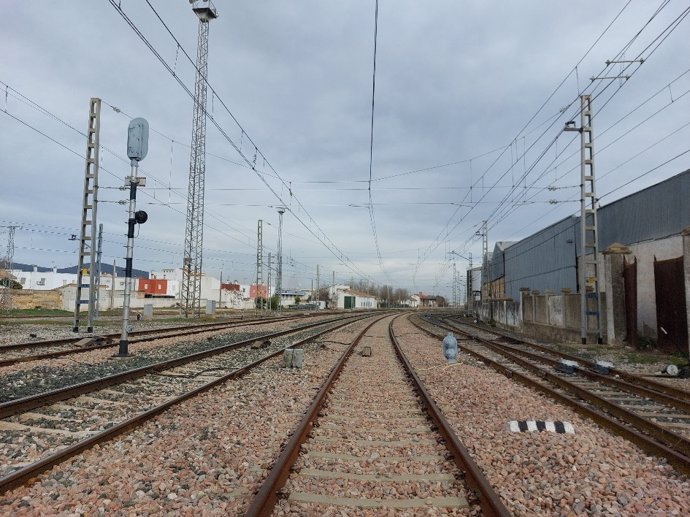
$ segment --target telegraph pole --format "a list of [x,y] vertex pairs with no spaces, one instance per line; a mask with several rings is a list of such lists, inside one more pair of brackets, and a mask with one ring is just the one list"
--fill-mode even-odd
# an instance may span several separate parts
[[595,317],[595,327],[597,343],[602,343],[600,324],[600,305],[598,268],[598,237],[597,204],[595,181],[593,136],[592,125],[592,102],[591,95],[581,95],[580,127],[575,127],[575,122],[571,121],[566,124],[564,131],[576,131],[580,133],[581,153],[581,201],[580,224],[580,244],[581,248],[579,272],[581,328],[581,341],[583,345],[587,343],[590,315]]
[[185,317],[200,316],[204,210],[206,138],[206,122],[209,22],[219,16],[212,2],[201,1],[193,0],[193,12],[199,17],[195,91],[193,115],[193,130],[191,146],[187,209],[184,248],[181,296],[181,308]]

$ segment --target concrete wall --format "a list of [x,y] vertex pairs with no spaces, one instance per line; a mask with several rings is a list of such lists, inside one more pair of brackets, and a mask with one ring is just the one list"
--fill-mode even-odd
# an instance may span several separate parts
[[[544,340],[566,342],[579,342],[581,338],[580,311],[580,294],[536,294],[522,293],[522,304],[509,299],[493,301],[490,308],[488,301],[476,307],[483,321],[493,321],[496,326],[502,328],[537,339]],[[606,304],[606,294],[601,292],[601,313],[600,326],[602,337],[606,339],[606,316],[604,308]],[[596,342],[596,334],[591,332],[588,342]],[[591,328],[595,328],[595,320],[590,321]]]
[[627,245],[631,251],[630,255],[626,256],[626,260],[631,261],[637,258],[637,290],[638,308],[637,312],[638,326],[638,334],[645,337],[656,339],[657,335],[656,301],[654,269],[654,260],[666,260],[683,256],[683,244],[681,235],[676,235],[666,238]]
[[12,305],[14,309],[32,309],[37,308],[52,309],[63,310],[62,296],[59,290],[40,290],[18,289],[12,291]]

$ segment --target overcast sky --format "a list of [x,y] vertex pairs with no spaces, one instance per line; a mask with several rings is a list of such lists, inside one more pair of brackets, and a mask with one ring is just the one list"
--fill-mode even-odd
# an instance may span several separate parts
[[[394,1],[380,1],[371,193],[374,210],[369,210],[369,167],[374,21],[374,1],[216,1],[220,17],[210,25],[209,56],[209,113],[251,162],[258,147],[255,173],[210,121],[207,129],[206,204],[203,265],[205,273],[249,284],[255,276],[257,219],[264,220],[264,250],[276,253],[278,220],[276,207],[284,205],[284,286],[309,288],[320,264],[322,283],[362,278],[451,297],[452,256],[463,273],[468,261],[449,253],[481,255],[481,220],[488,220],[490,250],[496,241],[517,240],[579,210],[579,136],[560,132],[565,122],[577,114],[579,92],[594,92],[597,189],[602,205],[690,168],[689,138],[690,40],[687,19],[673,33],[663,32],[689,5],[680,1]],[[149,152],[139,171],[149,179],[137,206],[150,214],[135,240],[134,267],[148,271],[182,266],[193,101],[107,0],[51,2],[4,0],[0,9],[0,109],[0,225],[17,225],[14,261],[62,268],[76,264],[78,243],[68,238],[79,232],[84,166],[89,97],[102,98],[99,222],[104,224],[103,262],[125,264],[126,192],[118,190],[129,171],[126,149],[127,116],[147,118],[151,128]],[[126,14],[186,86],[194,90],[194,69],[183,52],[196,57],[197,21],[187,0],[149,0],[181,45],[180,49],[145,0],[116,0]],[[642,55],[645,64],[618,64],[605,69],[606,59],[633,60]],[[630,75],[630,80],[589,80],[605,70],[604,76]],[[371,221],[373,214],[381,258],[379,262]],[[6,247],[7,228],[0,228],[0,246]],[[247,133],[238,128],[223,102]]]

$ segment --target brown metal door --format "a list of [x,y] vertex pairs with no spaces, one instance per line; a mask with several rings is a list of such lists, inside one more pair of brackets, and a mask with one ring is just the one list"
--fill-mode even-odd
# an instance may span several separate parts
[[670,352],[687,352],[688,344],[687,321],[684,279],[683,256],[673,259],[654,262],[655,286],[656,300],[658,348]]
[[635,347],[637,346],[637,259],[635,258],[633,262],[629,264],[624,260],[624,267],[623,272],[624,280],[625,302],[626,326],[626,342]]

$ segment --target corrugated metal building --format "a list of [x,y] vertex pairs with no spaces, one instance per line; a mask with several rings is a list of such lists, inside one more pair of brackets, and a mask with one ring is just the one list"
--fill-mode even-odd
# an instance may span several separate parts
[[[491,263],[489,280],[493,282],[503,273],[505,285],[505,295],[519,301],[519,290],[524,287],[532,290],[560,292],[565,287],[576,293],[578,286],[576,262],[580,247],[579,217],[570,216],[526,238],[507,247],[495,247]],[[598,210],[599,235],[599,252],[616,242],[627,245],[666,237],[677,234],[690,225],[690,169],[669,179],[604,206]]]

